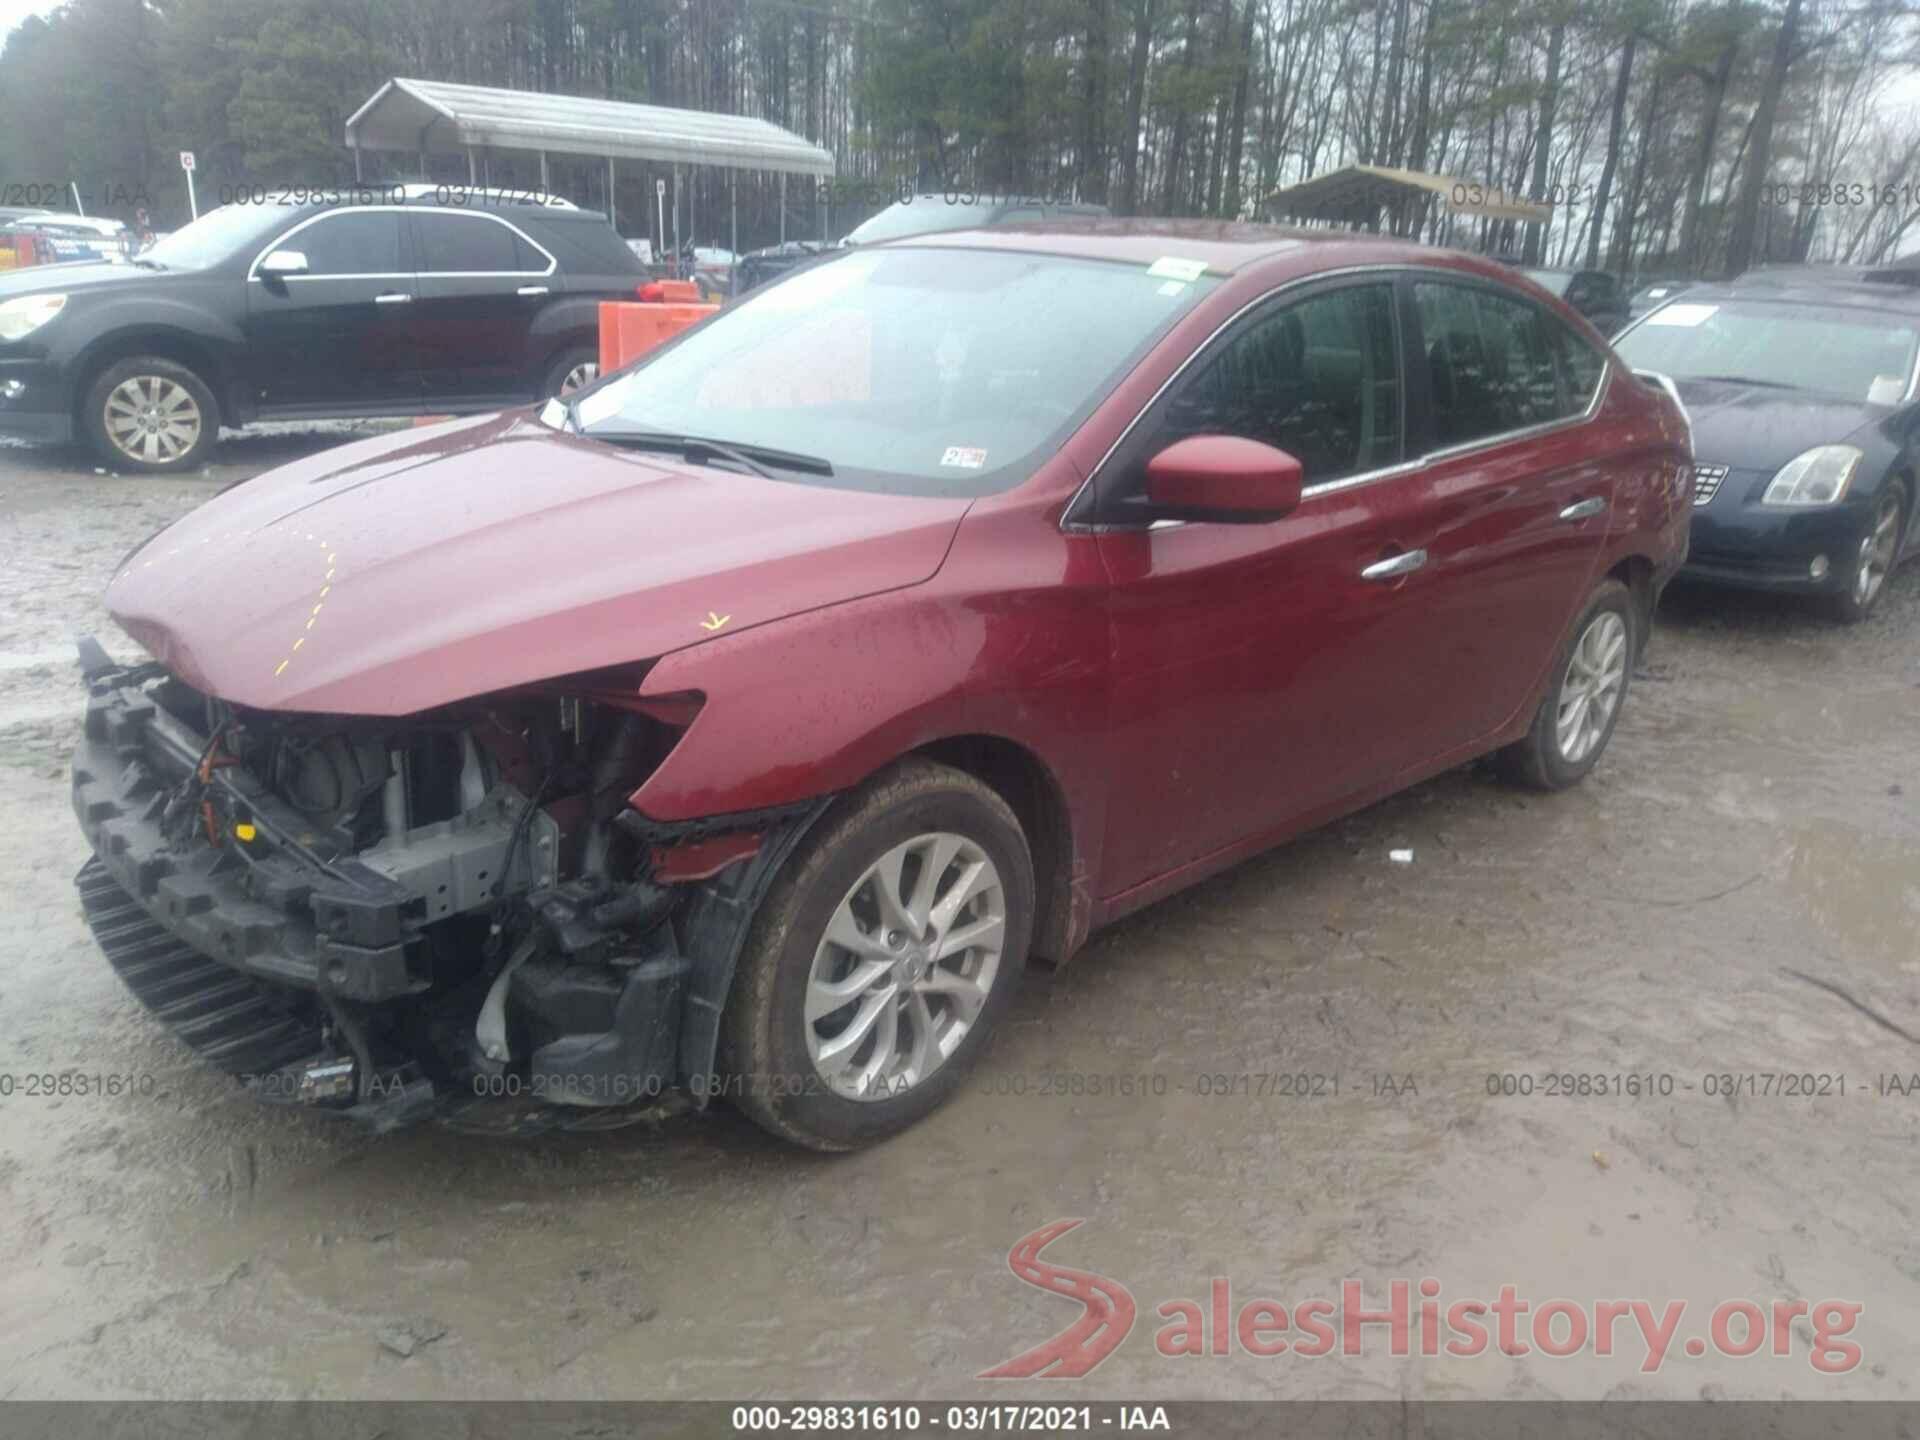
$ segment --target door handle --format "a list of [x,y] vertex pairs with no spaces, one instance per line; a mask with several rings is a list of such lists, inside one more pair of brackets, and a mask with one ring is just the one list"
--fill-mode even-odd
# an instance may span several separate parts
[[404,292],[386,292],[374,296],[375,304],[396,304],[411,303],[414,298],[412,294]]
[[1569,522],[1575,522],[1598,515],[1606,511],[1608,507],[1607,499],[1600,497],[1592,497],[1569,505],[1559,512],[1559,520]]
[[1397,578],[1411,573],[1423,567],[1428,559],[1425,549],[1416,549],[1397,554],[1369,565],[1361,570],[1360,575],[1363,580],[1374,581]]
[[525,297],[549,294],[549,287],[542,285],[526,285],[518,288],[515,292],[517,296]]

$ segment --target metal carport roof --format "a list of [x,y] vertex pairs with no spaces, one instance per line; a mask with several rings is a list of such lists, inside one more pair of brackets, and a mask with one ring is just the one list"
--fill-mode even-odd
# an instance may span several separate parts
[[835,174],[834,157],[826,150],[766,120],[610,100],[573,97],[406,78],[392,79],[346,121],[346,143],[350,148],[430,153],[460,153],[476,146],[701,165],[831,177]]
[[1376,223],[1382,209],[1396,200],[1424,194],[1434,195],[1453,213],[1494,219],[1546,223],[1552,220],[1552,205],[1509,196],[1495,186],[1428,173],[1383,166],[1353,165],[1317,176],[1272,194],[1267,202],[1273,214],[1299,219],[1318,219],[1365,225]]

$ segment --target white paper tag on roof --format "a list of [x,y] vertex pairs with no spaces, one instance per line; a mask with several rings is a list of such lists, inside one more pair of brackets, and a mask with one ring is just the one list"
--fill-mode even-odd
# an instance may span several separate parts
[[1191,282],[1203,276],[1207,267],[1206,261],[1167,256],[1158,259],[1149,267],[1148,274],[1156,278]]
[[1682,303],[1672,303],[1654,312],[1643,322],[1648,326],[1661,326],[1689,328],[1700,325],[1717,312],[1718,306],[1714,305]]

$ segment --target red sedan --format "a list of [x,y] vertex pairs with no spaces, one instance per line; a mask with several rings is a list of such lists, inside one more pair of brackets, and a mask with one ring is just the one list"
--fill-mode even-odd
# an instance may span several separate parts
[[845,1149],[900,1130],[950,1094],[1004,1012],[1029,956],[1066,961],[1097,927],[1338,815],[1490,751],[1522,782],[1554,790],[1591,771],[1613,733],[1657,596],[1687,552],[1689,438],[1677,404],[1624,369],[1585,321],[1505,268],[1413,246],[1210,223],[1110,222],[958,233],[839,253],[768,287],[567,402],[380,437],[294,464],[225,492],[143,546],[111,581],[110,611],[153,660],[128,669],[83,643],[91,700],[73,775],[76,811],[95,853],[78,882],[101,944],[128,984],[189,1042],[270,1098],[337,1108],[380,1124],[521,1100],[515,1122],[592,1120],[721,1095],[801,1145]]

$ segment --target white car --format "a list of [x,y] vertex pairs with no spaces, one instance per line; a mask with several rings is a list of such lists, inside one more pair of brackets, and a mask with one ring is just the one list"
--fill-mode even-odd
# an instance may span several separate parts
[[126,225],[116,220],[65,213],[46,213],[25,216],[11,222],[12,228],[37,233],[50,243],[57,261],[122,260],[132,253],[134,236]]

